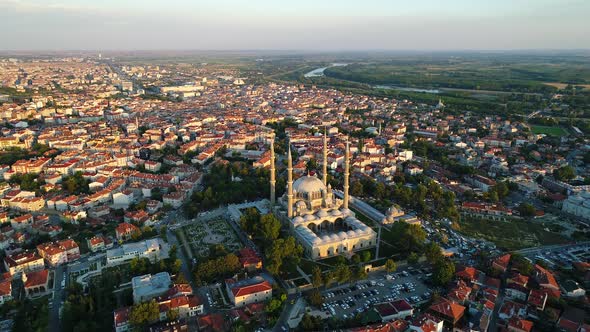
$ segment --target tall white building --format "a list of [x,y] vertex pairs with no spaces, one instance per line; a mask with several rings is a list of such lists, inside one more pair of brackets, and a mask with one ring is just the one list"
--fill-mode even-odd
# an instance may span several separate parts
[[568,199],[563,202],[562,211],[590,220],[590,191],[583,191],[579,193],[569,196]]

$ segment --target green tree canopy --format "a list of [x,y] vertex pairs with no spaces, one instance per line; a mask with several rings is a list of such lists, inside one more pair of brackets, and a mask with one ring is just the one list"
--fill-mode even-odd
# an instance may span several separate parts
[[451,260],[447,259],[442,259],[437,262],[434,267],[432,278],[434,283],[441,286],[446,284],[451,281],[455,273],[455,265]]
[[153,299],[150,301],[141,303],[134,305],[130,313],[129,318],[130,323],[135,326],[140,327],[145,326],[150,323],[157,321],[159,318],[159,306],[157,302]]
[[393,259],[388,259],[385,264],[386,271],[390,273],[396,271],[397,267],[397,265]]

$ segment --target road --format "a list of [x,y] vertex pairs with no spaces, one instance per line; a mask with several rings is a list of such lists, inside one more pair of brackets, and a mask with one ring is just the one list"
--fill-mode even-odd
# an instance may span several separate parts
[[207,287],[199,287],[196,285],[192,276],[192,262],[186,257],[176,236],[169,228],[167,234],[168,243],[171,245],[175,245],[177,249],[177,256],[181,261],[181,273],[183,273],[186,280],[188,280],[192,288],[194,293],[198,295],[203,301],[204,307],[204,312],[209,312],[211,308],[210,304],[206,300],[208,291]]
[[[62,289],[62,281],[67,272],[67,265],[58,265],[54,271],[54,286],[52,304],[51,308],[49,308],[49,332],[59,332],[61,329],[60,320],[60,316],[59,314],[61,306],[62,301],[65,300],[65,287]],[[68,280],[66,280],[66,286],[67,288],[67,284]]]
[[[301,295],[297,294],[292,294],[287,297],[287,299],[285,305],[275,325],[272,330],[273,331],[280,332],[278,331],[283,331],[282,327],[284,326],[288,328],[287,324],[290,317],[291,317],[292,311]],[[291,303],[294,302],[294,304]]]
[[556,250],[563,250],[579,246],[590,245],[590,241],[584,241],[586,242],[581,242],[572,244],[558,245],[552,245],[537,247],[522,249],[515,252],[517,252],[521,254],[526,255],[534,254],[538,252],[551,251],[558,249]]

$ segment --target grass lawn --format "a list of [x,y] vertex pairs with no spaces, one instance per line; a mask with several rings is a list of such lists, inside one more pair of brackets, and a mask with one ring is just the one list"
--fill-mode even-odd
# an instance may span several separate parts
[[564,136],[568,134],[564,129],[560,127],[545,126],[533,125],[535,126],[531,126],[531,129],[534,134],[544,134],[552,136],[557,136],[559,137]]
[[558,234],[544,230],[547,226],[539,222],[532,221],[514,220],[506,222],[478,219],[469,219],[463,218],[459,223],[461,227],[459,231],[471,237],[482,238],[493,242],[499,247],[509,250],[516,250],[524,248],[545,245],[561,244],[569,242],[569,240]]

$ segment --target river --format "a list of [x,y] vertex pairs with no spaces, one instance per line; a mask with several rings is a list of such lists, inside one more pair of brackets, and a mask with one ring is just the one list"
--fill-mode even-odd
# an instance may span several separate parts
[[319,77],[324,76],[324,71],[328,68],[333,67],[344,66],[349,65],[346,63],[332,63],[332,64],[328,66],[315,69],[303,75],[307,78],[315,77]]
[[390,85],[376,85],[372,88],[379,89],[388,89],[404,91],[413,92],[421,92],[428,93],[437,94],[441,93],[441,91],[437,89],[424,89],[416,88],[402,87]]

